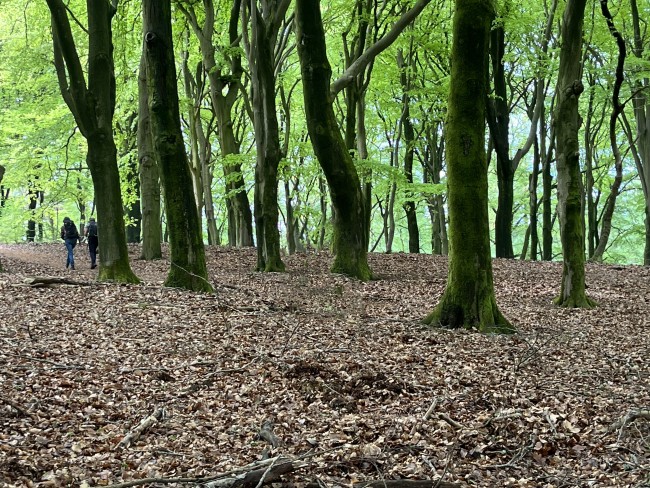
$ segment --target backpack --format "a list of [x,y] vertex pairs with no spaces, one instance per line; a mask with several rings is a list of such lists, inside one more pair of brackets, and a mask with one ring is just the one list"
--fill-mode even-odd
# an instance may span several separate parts
[[78,231],[74,222],[70,221],[64,223],[64,238],[67,239],[78,239],[79,237]]
[[96,222],[89,222],[88,225],[87,237],[97,237],[98,234],[97,231],[98,230]]

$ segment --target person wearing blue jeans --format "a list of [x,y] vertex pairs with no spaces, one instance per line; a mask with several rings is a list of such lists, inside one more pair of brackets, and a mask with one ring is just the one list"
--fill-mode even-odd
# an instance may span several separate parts
[[66,269],[68,268],[75,269],[74,258],[74,253],[73,251],[80,238],[78,231],[75,224],[69,217],[65,217],[63,221],[64,224],[61,229],[61,238],[64,240],[67,251]]

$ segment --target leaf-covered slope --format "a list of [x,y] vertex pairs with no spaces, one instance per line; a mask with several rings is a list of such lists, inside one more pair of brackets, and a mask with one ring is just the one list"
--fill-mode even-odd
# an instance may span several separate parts
[[[258,436],[264,421],[271,420],[280,443],[269,455],[316,453],[300,471],[283,477],[289,481],[323,481],[329,485],[367,479],[439,479],[471,486],[639,486],[650,482],[650,420],[641,417],[622,427],[620,419],[627,414],[650,409],[649,372],[650,270],[638,267],[587,266],[588,292],[601,306],[588,312],[553,307],[561,271],[560,264],[495,260],[495,284],[499,306],[520,332],[506,337],[423,328],[419,323],[441,294],[446,280],[446,259],[423,255],[370,255],[378,280],[362,283],[328,273],[329,254],[304,254],[286,257],[288,274],[254,274],[255,250],[208,248],[209,273],[217,291],[211,296],[160,287],[169,263],[137,261],[138,249],[131,248],[133,269],[145,283],[137,286],[96,284],[83,248],[77,248],[77,271],[66,272],[62,245],[0,246],[0,256],[7,272],[1,274],[0,339],[0,485],[23,486],[104,485],[146,477],[198,477],[218,474],[260,459],[269,444]],[[166,414],[128,447],[116,447],[129,431],[162,406]],[[25,277],[60,276],[91,284],[87,286],[26,287]]]

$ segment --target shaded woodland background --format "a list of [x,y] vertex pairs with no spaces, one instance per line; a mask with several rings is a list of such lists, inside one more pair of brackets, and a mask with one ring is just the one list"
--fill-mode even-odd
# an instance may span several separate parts
[[[33,288],[24,283],[35,276],[58,276],[66,255],[62,245],[0,246],[7,272],[0,275],[3,305],[0,309],[0,414],[0,481],[7,486],[105,485],[138,478],[206,477],[260,460],[263,453],[293,457],[310,453],[304,467],[281,478],[283,482],[321,481],[331,487],[369,479],[439,479],[462,486],[586,487],[645,486],[650,483],[648,406],[650,402],[648,358],[650,271],[645,267],[587,264],[588,291],[601,305],[589,311],[554,307],[561,264],[495,259],[495,290],[502,311],[520,331],[513,337],[425,328],[419,323],[442,293],[446,278],[446,257],[404,254],[370,254],[378,279],[365,283],[328,272],[332,257],[326,252],[287,256],[288,273],[254,273],[254,249],[208,248],[209,276],[217,291],[214,296],[161,287],[169,262],[138,260],[138,246],[129,247],[134,269],[144,282],[140,286],[94,283],[95,270],[85,269],[84,253],[78,254],[78,270],[64,275],[83,285]],[[161,407],[167,414],[130,446],[115,448],[130,430]],[[268,419],[281,444],[273,449],[257,435]],[[622,421],[629,413],[642,415],[624,426]]]
[[[446,254],[445,166],[443,136],[448,84],[453,2],[437,2],[429,5],[395,42],[339,93],[336,106],[340,127],[366,189],[370,192],[371,223],[369,249],[376,251],[414,250]],[[519,256],[532,259],[558,259],[560,252],[556,208],[552,106],[558,66],[559,26],[563,6],[554,1],[531,5],[498,2],[492,44],[490,131],[490,214],[494,254],[499,257]],[[86,144],[61,98],[52,59],[50,16],[45,3],[5,1],[0,17],[3,35],[0,83],[3,103],[0,112],[3,158],[0,239],[9,242],[56,240],[63,215],[71,215],[78,223],[94,212],[94,192],[85,159]],[[173,2],[174,45],[182,125],[206,242],[244,246],[253,244],[253,182],[257,155],[253,123],[255,74],[245,37],[230,48],[234,18],[236,36],[250,31],[254,22],[232,14],[230,1],[184,2]],[[589,4],[585,17],[583,72],[585,92],[581,98],[581,163],[584,190],[585,250],[588,258],[597,250],[606,216],[605,210],[613,194],[618,198],[603,259],[613,262],[643,263],[647,151],[648,36],[646,27],[650,14],[647,2],[615,1],[609,6],[627,49],[620,98],[622,108],[614,128],[615,150],[609,142],[617,48],[597,1]],[[290,10],[277,28],[275,87],[281,156],[278,171],[278,206],[282,244],[290,253],[305,248],[326,249],[331,242],[331,211],[326,186],[307,137],[299,70]],[[141,2],[116,1],[113,29],[116,87],[115,132],[128,242],[141,240],[141,191],[149,191],[138,177],[143,156],[138,154],[138,76],[142,41]],[[327,2],[322,3],[329,55],[334,74],[333,83],[412,3]],[[70,9],[78,15],[71,25],[81,53],[87,48],[83,2],[72,1]],[[416,224],[420,232],[414,245],[408,240]]]

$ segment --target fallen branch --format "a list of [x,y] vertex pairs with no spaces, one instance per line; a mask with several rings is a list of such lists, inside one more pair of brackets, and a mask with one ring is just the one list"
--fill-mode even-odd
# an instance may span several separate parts
[[[110,485],[105,488],[126,488],[148,484],[199,484],[207,488],[254,488],[271,483],[276,480],[282,475],[293,471],[306,465],[285,457],[276,457],[261,462],[257,462],[219,475],[205,477],[183,478],[151,478],[141,479]],[[236,472],[241,474],[233,476]]]
[[438,416],[439,419],[444,421],[446,422],[454,428],[457,429],[464,429],[463,425],[452,419],[447,415],[443,413],[439,413]]
[[33,288],[39,288],[48,287],[61,284],[65,285],[84,286],[89,286],[93,283],[87,282],[81,282],[73,280],[67,278],[55,277],[34,277],[30,278],[26,278],[23,282],[24,285],[29,286]]
[[40,362],[52,365],[53,369],[64,370],[84,370],[85,368],[84,366],[74,365],[70,365],[59,363],[45,359],[28,356],[11,354],[7,354],[19,358],[31,361]]
[[623,436],[624,430],[628,424],[638,419],[650,420],[650,410],[637,410],[633,411],[629,411],[626,415],[616,422],[610,427],[610,431],[614,430],[619,429],[619,434],[617,440],[617,444],[620,444]]
[[352,488],[436,488],[459,488],[462,486],[455,483],[432,480],[421,480],[402,479],[398,480],[378,480],[354,483]]
[[[254,362],[257,358],[242,366],[237,368],[229,368],[217,370],[210,373],[203,379],[194,383],[185,389],[179,392],[179,396],[183,397],[196,392],[203,388],[212,386],[217,376],[223,374],[244,372],[248,366]],[[199,363],[191,364],[189,366],[199,365]]]
[[165,412],[164,407],[160,407],[152,414],[145,418],[134,428],[116,445],[114,449],[121,447],[128,447],[131,443],[136,442],[143,433],[157,422],[163,419]]
[[29,417],[36,420],[36,416],[30,412],[26,410],[21,406],[15,402],[7,398],[3,397],[0,396],[0,403],[4,403],[4,404],[8,405],[14,409],[20,414],[24,416]]

